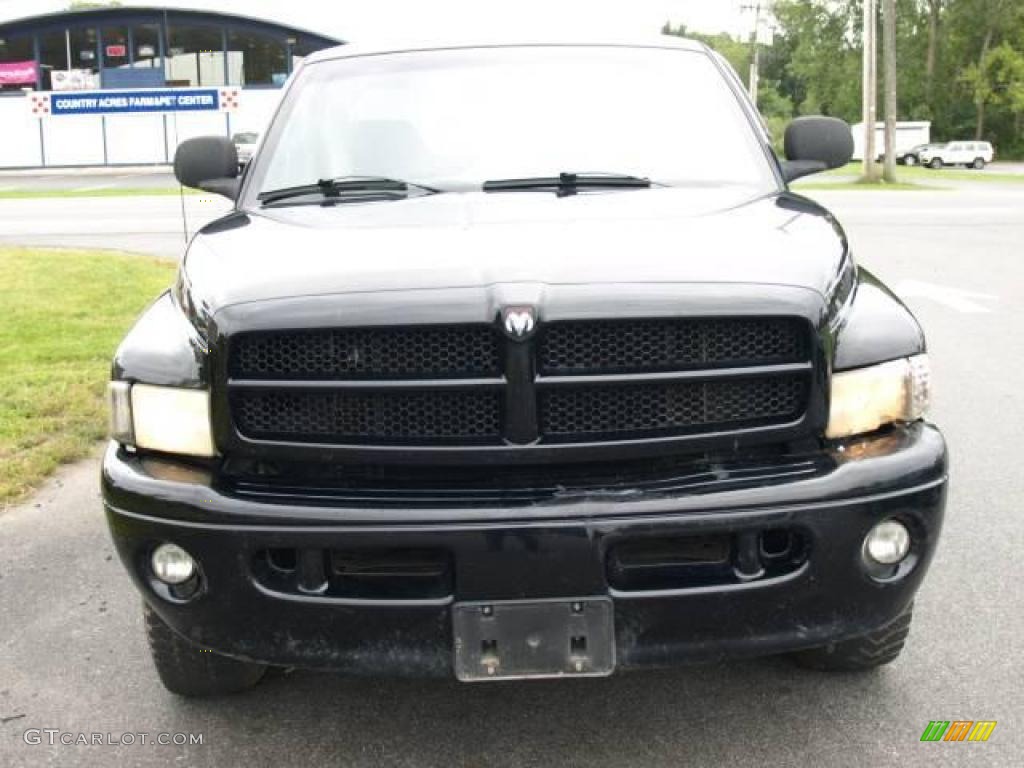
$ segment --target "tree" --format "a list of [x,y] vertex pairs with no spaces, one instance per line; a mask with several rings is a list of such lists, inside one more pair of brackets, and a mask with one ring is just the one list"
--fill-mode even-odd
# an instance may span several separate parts
[[799,114],[825,114],[856,122],[861,108],[861,83],[860,3],[853,0],[834,2],[803,0],[778,0],[772,9],[780,28],[779,35],[792,52],[785,71],[795,82],[800,97],[792,99]]
[[992,75],[994,70],[989,66],[988,58],[991,50],[1003,42],[1019,37],[1024,20],[1024,7],[1016,0],[951,0],[949,19],[951,31],[950,42],[958,61],[963,63],[958,70],[956,79],[965,86],[974,108],[974,138],[984,139],[989,107],[997,101]]
[[[888,98],[891,85],[898,87],[897,105],[885,111],[901,120],[931,120],[933,140],[947,141],[978,136],[995,143],[1001,158],[1024,157],[1024,77],[1020,68],[1024,53],[1024,0],[887,0],[883,10],[895,5],[895,45],[899,67],[881,79],[880,86]],[[776,26],[773,44],[762,46],[758,106],[777,139],[790,119],[798,114],[827,114],[853,122],[861,120],[861,69],[863,0],[775,0],[772,7]],[[703,40],[729,60],[745,83],[749,74],[750,50],[748,42],[725,35],[694,35],[685,28],[666,25],[665,31]]]
[[1003,106],[1013,114],[1019,133],[1020,117],[1024,111],[1024,55],[1016,50],[1008,42],[1004,42],[992,49],[986,48],[979,63],[972,63],[965,69],[962,79],[969,85],[978,110],[975,139],[983,138],[986,111],[989,106]]

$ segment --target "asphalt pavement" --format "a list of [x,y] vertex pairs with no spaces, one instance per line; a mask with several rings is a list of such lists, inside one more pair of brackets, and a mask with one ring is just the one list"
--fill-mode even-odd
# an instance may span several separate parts
[[171,167],[167,165],[117,166],[90,168],[67,168],[0,170],[0,191],[68,191],[89,192],[119,188],[146,189],[164,189],[177,186]]
[[[453,681],[373,680],[302,671],[273,673],[250,694],[209,701],[184,701],[164,692],[148,659],[137,596],[113,551],[100,510],[95,459],[64,469],[26,504],[0,513],[0,766],[212,765],[716,766],[1019,766],[1024,764],[1024,532],[1024,473],[1020,472],[1024,374],[1024,185],[983,185],[934,192],[813,191],[846,225],[857,259],[904,295],[928,332],[935,387],[933,419],[945,429],[952,457],[949,509],[940,549],[920,593],[907,650],[892,666],[866,675],[828,675],[800,670],[784,658],[626,674],[603,680],[464,685]],[[176,198],[0,200],[0,235],[12,240],[32,236],[4,231],[29,220],[58,229],[57,241],[127,246],[124,234],[134,234],[144,249],[168,246]],[[26,744],[27,729],[55,729],[67,734],[203,734],[201,746],[73,745]],[[925,725],[934,720],[998,720],[989,743],[920,743]],[[213,214],[195,199],[196,218]],[[29,204],[12,213],[10,203]]]
[[230,210],[231,204],[225,197],[205,195],[135,195],[120,197],[36,197],[0,199],[0,244],[22,244],[59,247],[103,248],[151,254],[168,258],[180,258],[187,242],[186,238],[206,223]]

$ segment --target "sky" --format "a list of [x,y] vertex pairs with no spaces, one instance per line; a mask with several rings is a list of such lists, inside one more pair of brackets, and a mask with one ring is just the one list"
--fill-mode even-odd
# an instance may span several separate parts
[[[122,0],[122,6],[142,5],[207,9],[258,17],[289,24],[354,42],[386,40],[390,36],[408,37],[411,30],[418,36],[460,37],[499,25],[506,31],[527,33],[542,27],[546,32],[566,30],[635,36],[657,33],[666,20],[704,32],[726,31],[734,35],[748,35],[753,23],[753,13],[741,11],[741,5],[752,4],[755,0],[219,0]],[[0,0],[0,22],[65,9],[71,0]]]

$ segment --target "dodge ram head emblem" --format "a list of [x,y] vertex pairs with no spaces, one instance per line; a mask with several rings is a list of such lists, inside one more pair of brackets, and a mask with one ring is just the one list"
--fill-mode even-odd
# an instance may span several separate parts
[[536,325],[536,315],[534,307],[507,307],[502,310],[502,324],[506,333],[513,339],[524,339],[532,333]]

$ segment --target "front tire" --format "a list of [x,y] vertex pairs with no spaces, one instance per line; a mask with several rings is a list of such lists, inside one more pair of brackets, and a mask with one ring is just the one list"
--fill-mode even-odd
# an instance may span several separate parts
[[216,696],[248,690],[258,683],[266,669],[263,665],[236,660],[196,646],[175,633],[148,604],[144,604],[144,613],[147,635],[153,661],[163,685],[169,692],[188,697],[201,697]]
[[936,157],[931,160],[929,164],[929,167],[936,170],[943,168],[943,162],[941,158]]
[[858,637],[799,652],[793,655],[798,664],[807,668],[826,671],[866,671],[892,662],[900,655],[910,630],[912,615],[912,603],[897,619],[880,629]]
[[983,170],[985,167],[985,162],[983,158],[976,158],[972,164],[972,168],[976,170]]

